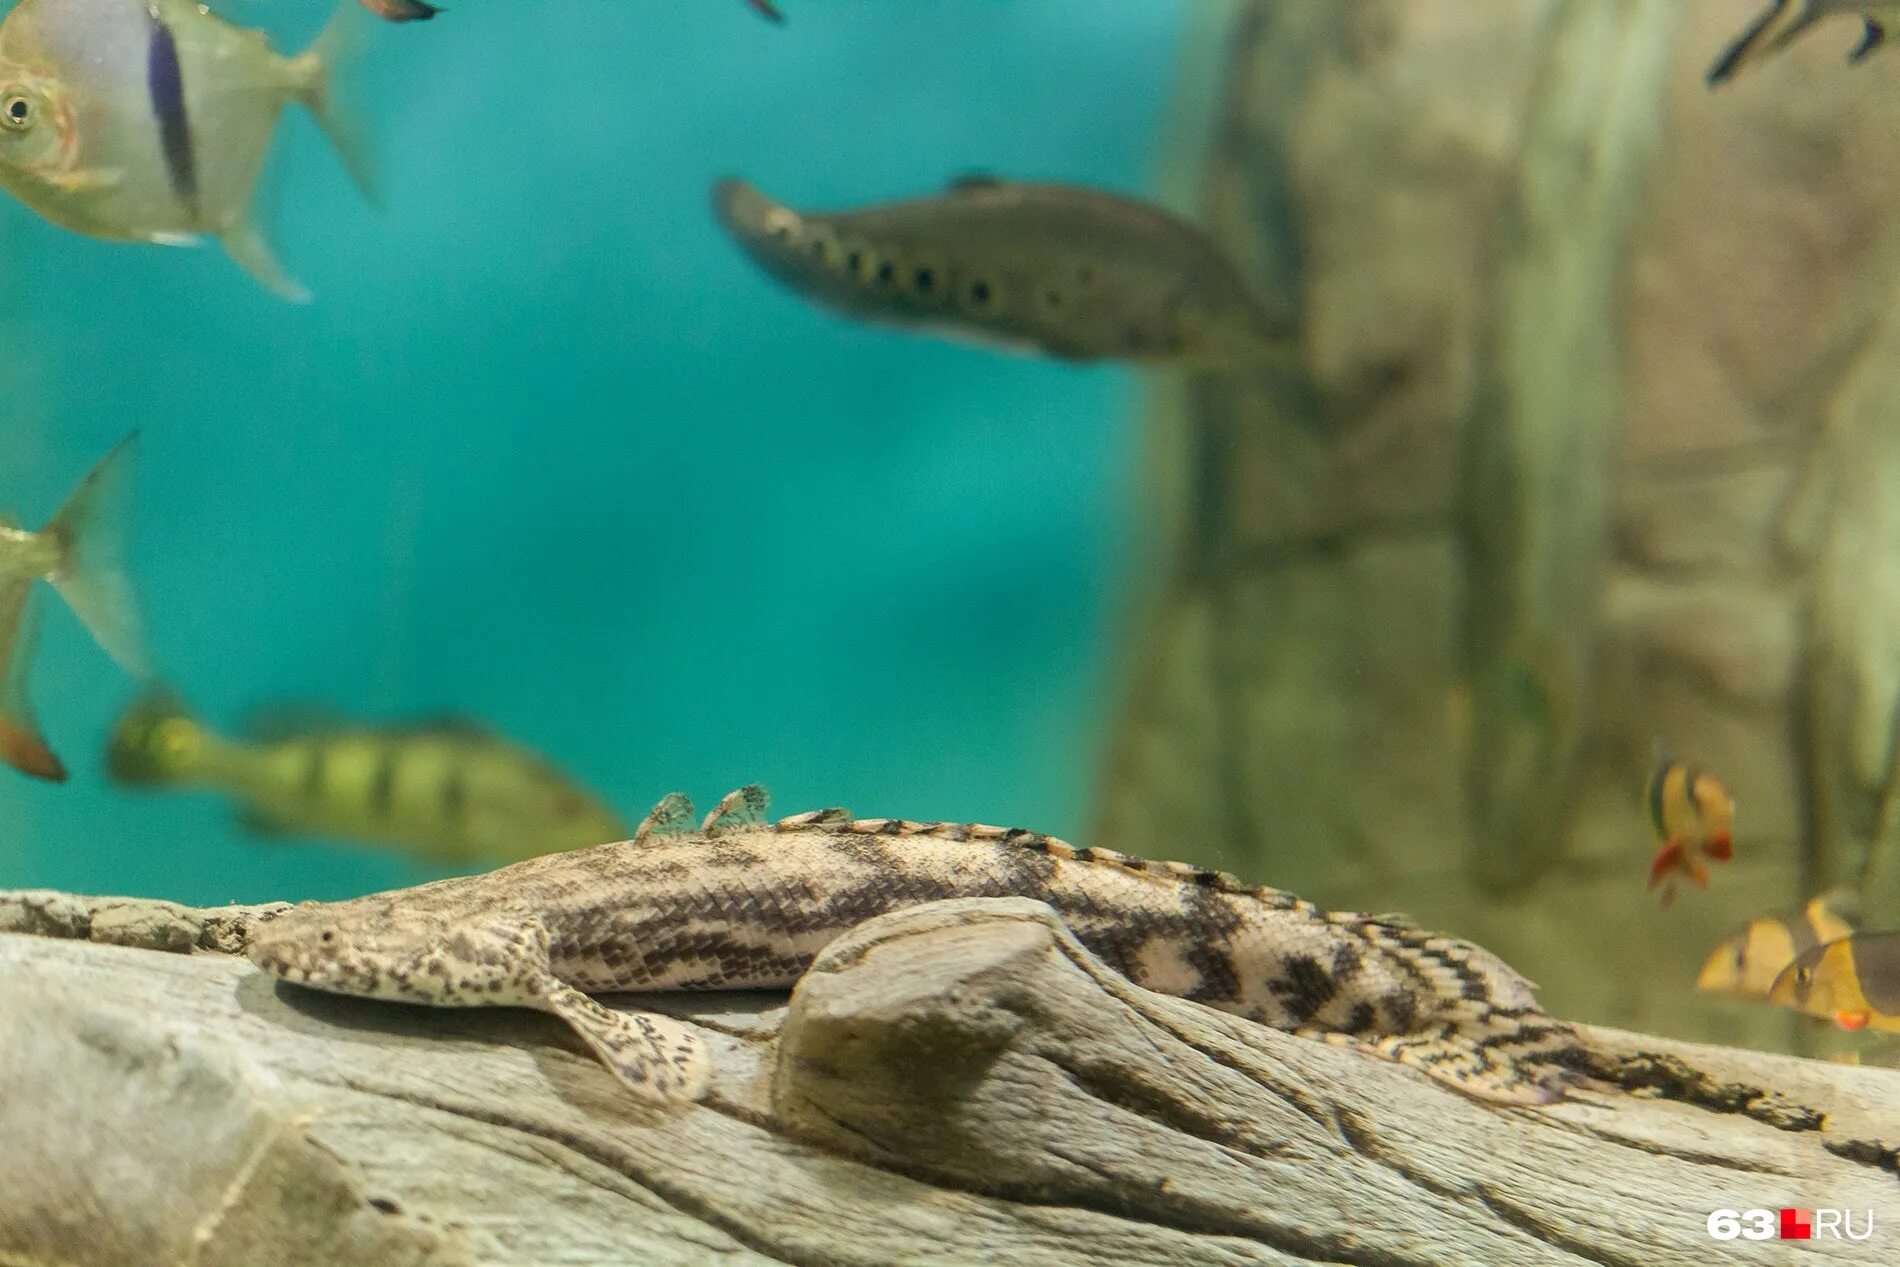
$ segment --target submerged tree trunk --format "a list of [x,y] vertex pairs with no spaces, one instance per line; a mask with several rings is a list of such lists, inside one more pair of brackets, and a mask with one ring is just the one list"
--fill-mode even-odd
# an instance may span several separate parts
[[[674,1114],[640,1106],[556,1020],[524,1011],[431,1009],[346,999],[281,986],[232,954],[256,912],[32,892],[1,897],[0,935],[0,1264],[384,1265],[762,1263],[1226,1264],[1533,1267],[1591,1262],[1686,1266],[1785,1262],[1779,1244],[1711,1239],[1712,1210],[1823,1206],[1894,1211],[1900,1075],[1586,1030],[1604,1081],[1549,1109],[1503,1109],[1470,1100],[1404,1068],[1136,988],[1079,946],[1044,905],[1021,899],[932,903],[870,922],[830,946],[792,994],[639,998],[699,1025],[715,1051],[715,1085],[704,1103]],[[1891,1231],[1830,1247],[1831,1263],[1890,1263]]]
[[[1205,378],[1186,385],[1154,420],[1163,573],[1138,631],[1128,694],[1106,766],[1095,841],[1136,854],[1177,853],[1191,840],[1212,860],[1335,907],[1398,907],[1491,946],[1540,982],[1555,1011],[1695,1037],[1787,1042],[1784,1014],[1696,996],[1689,985],[1712,943],[1744,919],[1842,881],[1862,886],[1870,910],[1900,911],[1895,732],[1900,726],[1900,400],[1900,59],[1843,65],[1855,24],[1829,25],[1735,83],[1711,92],[1702,73],[1755,9],[1732,0],[1359,0],[1347,5],[1255,0],[1240,7],[1202,199],[1217,235],[1301,317],[1308,391],[1267,380]],[[1719,772],[1739,801],[1737,860],[1666,912],[1642,888],[1653,841],[1640,794],[1658,746]]]

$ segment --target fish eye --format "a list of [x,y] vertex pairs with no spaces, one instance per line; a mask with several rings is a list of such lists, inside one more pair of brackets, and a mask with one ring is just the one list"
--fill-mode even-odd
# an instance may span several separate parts
[[1733,954],[1734,966],[1738,969],[1742,968],[1745,964],[1746,954],[1746,946],[1738,946]]
[[1808,985],[1812,979],[1812,970],[1806,967],[1799,967],[1795,973],[1795,980],[1798,985]]
[[15,130],[24,130],[33,123],[34,113],[32,102],[25,96],[16,92],[6,96],[4,102],[0,102],[0,120],[9,128]]

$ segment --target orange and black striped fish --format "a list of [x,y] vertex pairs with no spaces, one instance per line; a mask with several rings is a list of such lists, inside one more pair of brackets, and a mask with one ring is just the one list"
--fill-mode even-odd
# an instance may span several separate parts
[[1725,788],[1716,777],[1695,765],[1664,759],[1652,774],[1647,793],[1649,812],[1660,844],[1650,866],[1648,888],[1663,886],[1663,905],[1673,902],[1677,874],[1685,875],[1699,886],[1707,887],[1709,872],[1702,858],[1724,863],[1732,857],[1734,805]]
[[1858,897],[1852,889],[1840,887],[1814,897],[1798,909],[1760,916],[1745,923],[1710,952],[1695,981],[1697,990],[1765,1001],[1779,972],[1801,954],[1816,947],[1852,935],[1858,926]]
[[1783,969],[1770,988],[1769,1001],[1814,1016],[1832,1020],[1843,1029],[1900,1032],[1900,930],[1854,934],[1804,951]]

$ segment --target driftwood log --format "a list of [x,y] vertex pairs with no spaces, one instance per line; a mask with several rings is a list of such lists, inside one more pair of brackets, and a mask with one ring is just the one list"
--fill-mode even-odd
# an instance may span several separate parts
[[1830,1263],[1891,1264],[1900,1227],[1900,1075],[1592,1030],[1603,1082],[1548,1110],[1503,1109],[1468,1100],[1408,1070],[1138,989],[1085,952],[1041,904],[1013,899],[928,905],[871,922],[830,946],[792,995],[643,998],[704,1028],[716,1050],[716,1087],[704,1104],[675,1115],[643,1109],[552,1019],[518,1010],[446,1011],[336,998],[279,985],[233,954],[261,907],[195,911],[159,902],[0,892],[0,1031],[0,1264],[65,1265],[788,1263],[1354,1264],[1360,1267],[1782,1263],[1786,1246],[1708,1238],[1711,1210],[1813,1205],[1877,1211],[1876,1238],[1827,1246]]

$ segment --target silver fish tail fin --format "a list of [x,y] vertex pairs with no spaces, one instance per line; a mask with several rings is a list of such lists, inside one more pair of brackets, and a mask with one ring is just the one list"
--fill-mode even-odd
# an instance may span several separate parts
[[1814,0],[1773,0],[1771,7],[1732,43],[1710,68],[1706,80],[1711,86],[1726,82],[1740,71],[1782,48],[1824,15]]
[[354,105],[347,74],[361,48],[364,34],[364,8],[357,0],[342,0],[335,14],[309,48],[288,61],[294,95],[310,112],[333,145],[356,186],[372,204],[378,202],[378,188],[367,132]]
[[42,737],[28,693],[28,677],[35,652],[37,621],[32,605],[31,578],[19,578],[0,585],[0,659],[5,663],[0,680],[0,760],[27,774],[54,782],[64,782],[67,770]]
[[137,605],[125,568],[125,537],[130,519],[130,492],[135,464],[138,433],[128,435],[92,468],[45,529],[58,545],[60,559],[48,579],[106,652],[128,671],[143,678],[149,670]]

